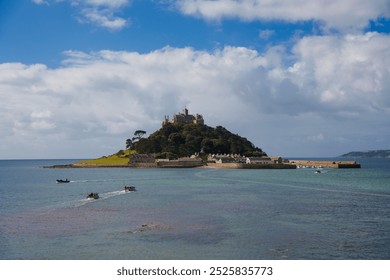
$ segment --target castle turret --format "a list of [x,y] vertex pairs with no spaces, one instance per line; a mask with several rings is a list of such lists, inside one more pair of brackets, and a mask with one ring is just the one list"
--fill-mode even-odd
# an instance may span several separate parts
[[167,115],[164,116],[164,121],[162,122],[162,126],[163,126],[169,123],[169,116]]
[[198,114],[197,113],[193,122],[196,124],[202,124],[202,125],[204,124],[204,120],[202,115]]

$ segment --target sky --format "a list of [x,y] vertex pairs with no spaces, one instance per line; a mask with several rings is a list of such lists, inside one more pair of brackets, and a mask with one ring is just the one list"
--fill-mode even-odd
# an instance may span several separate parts
[[148,134],[158,130],[165,115],[171,116],[186,107],[190,114],[202,114],[207,125],[214,127],[220,125],[246,138],[269,154],[287,157],[334,157],[351,151],[385,149],[390,149],[390,0],[212,0],[0,0],[0,159],[95,158],[125,149],[126,138],[132,138],[135,130],[145,130]]

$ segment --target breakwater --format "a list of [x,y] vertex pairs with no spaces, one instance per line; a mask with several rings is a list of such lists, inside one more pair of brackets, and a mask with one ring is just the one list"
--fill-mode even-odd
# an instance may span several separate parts
[[212,168],[231,169],[295,169],[297,166],[293,164],[256,164],[236,163],[206,163],[208,164],[204,167]]
[[307,167],[318,168],[322,167],[327,168],[361,168],[361,164],[355,161],[334,161],[314,160],[291,160],[290,163],[295,165],[299,168],[300,167]]

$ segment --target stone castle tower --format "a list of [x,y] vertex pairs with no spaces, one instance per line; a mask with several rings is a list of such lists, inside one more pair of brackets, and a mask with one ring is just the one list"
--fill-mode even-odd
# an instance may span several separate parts
[[181,124],[191,124],[189,123],[198,124],[204,124],[204,120],[202,115],[198,114],[194,115],[189,114],[187,108],[185,108],[178,114],[174,114],[172,119],[170,122],[169,117],[170,116],[165,116],[164,120],[162,124],[163,125],[168,124],[166,123]]

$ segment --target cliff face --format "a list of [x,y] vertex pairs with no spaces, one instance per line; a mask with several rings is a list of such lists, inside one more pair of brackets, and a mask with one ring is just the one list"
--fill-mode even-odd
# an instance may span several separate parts
[[152,154],[156,154],[158,158],[168,158],[173,159],[188,156],[197,153],[210,154],[239,154],[249,156],[257,156],[266,155],[262,150],[245,138],[231,132],[219,125],[215,128],[202,124],[181,124],[165,123],[162,128],[151,134],[148,138],[140,139],[134,146],[138,153]]

